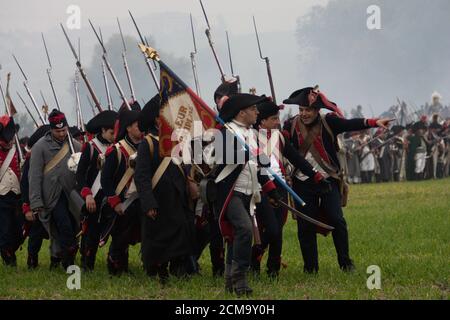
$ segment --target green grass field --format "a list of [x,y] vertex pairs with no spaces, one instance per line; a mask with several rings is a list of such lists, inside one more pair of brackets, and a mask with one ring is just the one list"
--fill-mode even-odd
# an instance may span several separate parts
[[[281,272],[279,281],[273,283],[263,272],[259,280],[251,278],[254,299],[450,299],[450,179],[435,181],[395,183],[351,186],[349,204],[345,211],[350,237],[350,251],[357,268],[354,273],[344,274],[338,267],[331,236],[319,238],[319,256],[320,270],[318,275],[303,275],[301,257],[296,234],[296,225],[290,217],[284,229],[283,261],[288,265]],[[157,281],[148,279],[142,270],[138,254],[139,245],[132,247],[130,263],[133,274],[113,279],[107,274],[105,260],[106,248],[100,249],[95,272],[81,275],[81,290],[70,290],[66,288],[67,275],[64,270],[49,272],[48,242],[45,242],[40,255],[40,269],[28,272],[26,265],[26,246],[18,254],[18,266],[16,270],[0,265],[0,299],[234,299],[233,295],[225,293],[222,279],[214,279],[211,274],[207,249],[201,260],[202,274],[185,281],[173,279],[163,288]],[[369,265],[378,265],[381,270],[381,289],[369,290],[366,285],[368,275],[366,271]]]

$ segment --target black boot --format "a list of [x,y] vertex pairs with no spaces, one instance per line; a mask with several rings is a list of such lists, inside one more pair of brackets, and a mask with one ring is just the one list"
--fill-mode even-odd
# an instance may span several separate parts
[[355,271],[356,268],[355,267],[352,260],[350,259],[347,260],[343,262],[339,262],[340,268],[342,271],[350,273],[351,272]]
[[232,281],[233,289],[237,296],[240,297],[245,295],[248,296],[254,291],[249,287],[247,280],[247,276],[246,271],[240,270],[236,262],[234,261],[233,260],[232,267]]
[[227,264],[226,263],[224,272],[225,280],[225,291],[229,293],[233,293],[232,276],[231,272],[232,266],[231,264]]
[[107,260],[107,267],[109,274],[115,276],[120,275],[123,271],[123,267],[121,266],[120,259],[112,258],[108,253]]
[[65,271],[68,267],[75,264],[75,257],[78,250],[78,247],[76,246],[64,250],[62,257],[61,263]]
[[9,249],[5,249],[1,250],[1,256],[3,260],[3,263],[7,266],[16,267],[17,265],[17,261],[16,257],[15,252]]
[[53,270],[59,268],[61,263],[61,258],[59,257],[51,256],[50,261],[50,270]]
[[97,253],[96,250],[92,249],[86,249],[81,252],[81,266],[84,271],[93,271],[95,266],[96,254]]
[[270,277],[268,278],[276,279],[278,278],[281,264],[281,256],[277,256],[279,257],[269,257],[267,263],[267,275]]
[[264,254],[264,249],[259,245],[254,245],[252,248],[251,268],[251,270],[255,276],[260,274],[260,266],[262,258]]
[[30,254],[30,253],[28,254],[27,263],[28,269],[34,269],[38,267],[38,255],[36,254]]
[[166,263],[158,265],[158,274],[161,285],[166,285],[169,279],[168,263]]
[[224,274],[225,267],[224,258],[224,251],[223,247],[219,248],[214,248],[210,250],[212,267],[212,271],[213,277],[222,277]]

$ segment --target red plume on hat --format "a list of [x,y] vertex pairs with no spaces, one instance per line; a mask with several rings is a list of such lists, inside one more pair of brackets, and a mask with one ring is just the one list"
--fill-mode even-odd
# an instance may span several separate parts
[[317,84],[312,91],[313,92],[322,100],[322,102],[326,109],[328,109],[333,112],[337,114],[340,118],[344,118],[344,115],[341,109],[334,103],[328,100],[328,99],[323,93],[319,91],[319,88]]

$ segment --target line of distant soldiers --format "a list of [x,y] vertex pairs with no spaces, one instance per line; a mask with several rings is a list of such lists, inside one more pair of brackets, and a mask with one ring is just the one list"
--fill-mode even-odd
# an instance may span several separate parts
[[[0,247],[2,259],[6,265],[16,266],[16,252],[28,236],[28,268],[36,268],[43,239],[50,238],[51,269],[74,265],[78,250],[81,256],[81,267],[87,271],[94,269],[98,248],[110,242],[106,260],[109,274],[118,275],[129,272],[129,246],[141,243],[140,254],[145,273],[165,283],[170,275],[182,277],[199,272],[198,260],[209,243],[213,275],[225,277],[225,290],[246,296],[252,292],[247,280],[248,270],[259,274],[262,257],[267,250],[267,275],[277,279],[281,267],[282,233],[288,211],[280,206],[280,201],[288,202],[287,193],[275,176],[263,172],[268,168],[290,184],[295,192],[305,200],[306,206],[295,203],[296,208],[312,218],[325,221],[335,228],[332,233],[339,266],[344,272],[355,269],[349,251],[347,226],[342,209],[346,202],[346,188],[339,154],[338,135],[348,131],[359,131],[389,125],[390,119],[345,119],[337,106],[316,88],[308,87],[296,91],[283,103],[299,105],[299,115],[287,122],[282,131],[279,117],[280,107],[267,97],[237,92],[237,82],[225,82],[216,91],[214,97],[221,118],[227,123],[227,128],[218,126],[224,136],[230,128],[236,135],[231,145],[225,144],[222,156],[226,159],[235,159],[243,149],[236,137],[248,138],[256,134],[252,128],[265,129],[270,140],[274,140],[281,156],[268,152],[268,161],[262,162],[254,158],[245,150],[245,163],[237,164],[224,162],[214,166],[177,164],[159,154],[160,96],[156,95],[141,109],[136,101],[129,110],[123,107],[119,112],[103,111],[87,122],[85,135],[75,132],[69,133],[67,120],[63,113],[55,109],[48,116],[49,124],[38,128],[27,142],[25,163],[21,166],[13,138],[16,130],[13,118],[6,116],[0,117]],[[306,273],[317,273],[319,269],[316,233],[321,232],[314,224],[297,218],[298,236]],[[333,111],[325,115],[320,113],[321,108]],[[260,240],[253,242],[252,237],[260,233]],[[262,146],[256,138],[255,150]],[[20,204],[23,214],[16,213]],[[78,161],[76,152],[82,152]]]
[[448,177],[450,172],[450,139],[449,120],[439,122],[439,115],[434,114],[430,123],[424,115],[418,122],[409,124],[405,127],[396,124],[389,130],[375,130],[372,136],[370,131],[353,132],[344,136],[342,156],[345,160],[348,183],[361,183],[433,179]]

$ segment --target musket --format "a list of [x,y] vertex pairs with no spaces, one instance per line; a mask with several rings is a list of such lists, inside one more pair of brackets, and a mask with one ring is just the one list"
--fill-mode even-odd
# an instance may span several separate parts
[[48,103],[47,103],[43,93],[41,89],[40,91],[40,94],[43,101],[44,105],[48,107],[49,106]]
[[134,90],[130,72],[127,61],[126,54],[127,50],[126,46],[121,27],[120,22],[118,16],[117,18],[117,22],[120,33],[121,38],[122,40],[123,48],[122,57],[125,71],[130,89],[131,99],[136,102],[136,98]]
[[103,110],[97,97],[92,87],[82,66],[78,56],[66,32],[62,23],[60,25],[67,41],[76,61],[76,65],[78,69],[93,100],[95,105],[99,112],[102,112]]
[[115,84],[121,98],[128,109],[129,110],[131,110],[131,107],[128,102],[127,98],[126,98],[118,80],[107,58],[107,52],[103,42],[101,38],[94,27],[90,19],[89,18],[89,23],[95,35],[101,46],[103,51],[102,58]]
[[40,94],[43,101],[42,109],[44,116],[45,121],[47,121],[48,116],[48,112],[49,106],[41,90],[40,89]]
[[[16,128],[14,128],[14,133],[15,131],[14,137],[17,150],[19,157],[19,163],[20,165],[24,161],[24,157],[18,136],[18,134]],[[8,102],[7,102],[5,94],[0,80],[0,89],[3,100],[5,105],[6,111],[9,117],[12,117],[11,108],[11,101],[10,96]],[[9,88],[10,74],[11,73],[8,73],[7,76],[7,86],[6,91],[8,94],[9,97]]]
[[[155,71],[151,64],[151,59],[148,58],[144,52],[143,55],[145,59],[146,64],[150,72],[151,76],[158,91],[159,93],[160,88],[160,84],[156,76]],[[142,44],[146,44],[148,47],[148,44],[146,40],[144,42],[144,39],[141,33],[133,16],[131,12],[132,11],[128,11],[131,18],[139,36]]]
[[93,115],[95,116],[96,114],[94,105],[90,99],[88,95],[86,97],[90,106],[92,110]]
[[256,24],[255,18],[253,15],[253,21],[258,47],[260,58],[265,61],[266,65],[267,73],[270,87],[272,98],[274,103],[276,103],[276,99],[274,86],[269,57],[263,57],[260,43],[259,36]]
[[105,66],[105,64],[103,60],[101,60],[102,75],[104,83],[106,94],[107,100],[108,110],[112,110],[113,107],[112,103],[112,99],[110,93]]
[[199,81],[197,71],[196,63],[195,58],[196,53],[197,55],[197,51],[195,35],[193,23],[192,14],[190,14],[190,21],[192,34],[194,50],[190,54],[191,62],[193,73],[196,90],[197,95],[200,96],[201,96]]
[[224,82],[226,81],[224,72],[215,49],[213,39],[212,41],[211,28],[209,22],[202,0],[199,0],[206,22],[207,26],[207,29],[205,29],[205,33],[209,43],[211,49],[215,60],[217,65],[218,66],[221,77],[221,81]]
[[[112,110],[113,109],[113,105],[110,91],[105,67],[105,62],[104,64],[103,58],[101,61],[102,75],[104,82],[106,93],[108,108],[108,110]],[[103,43],[103,39],[102,35],[101,30],[99,27],[100,37]]]
[[33,121],[37,129],[39,126],[39,125],[32,114],[25,102],[24,100],[19,93],[19,92],[16,91],[16,95],[17,94],[19,98],[22,102],[27,112]]
[[29,88],[28,83],[28,79],[26,76],[15,55],[12,55],[22,74],[25,80],[24,80],[23,84],[27,93],[31,100],[36,112],[37,112],[43,124],[46,124],[46,122],[41,113],[35,99],[32,94],[30,89]]
[[[76,71],[75,74],[74,81],[74,85],[76,101],[76,107],[79,119],[80,119],[80,124],[79,129],[80,127],[83,132],[86,132],[86,129],[84,124],[84,120],[81,108],[81,103],[79,93],[79,78],[78,71]],[[87,142],[87,137],[88,136],[84,135],[84,141]]]
[[226,35],[228,52],[229,57],[230,67],[232,77],[233,77],[237,79],[238,90],[239,94],[241,91],[240,78],[239,76],[234,74],[234,70],[233,66],[231,50],[230,45],[229,37],[228,35],[228,31],[226,31]]
[[49,66],[46,70],[48,78],[52,91],[55,101],[57,109],[61,111],[60,106],[57,96],[54,86],[51,74],[52,70],[52,66],[51,62],[50,57],[43,33],[41,33],[42,39],[47,57]]

